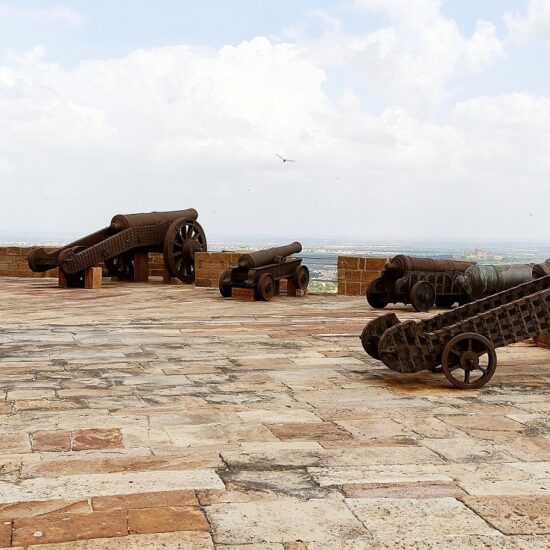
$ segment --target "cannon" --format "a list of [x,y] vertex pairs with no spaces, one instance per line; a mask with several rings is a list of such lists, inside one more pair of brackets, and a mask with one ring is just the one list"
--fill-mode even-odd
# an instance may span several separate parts
[[136,253],[163,252],[165,266],[171,277],[175,277],[186,283],[193,283],[195,274],[194,261],[196,252],[207,250],[206,234],[197,220],[198,212],[194,209],[176,211],[115,215],[112,219],[110,225],[50,253],[41,248],[34,250],[27,258],[30,270],[40,272],[56,268],[62,270],[70,286],[82,287],[84,279],[84,272],[88,268],[104,264],[110,276],[123,280],[134,280],[134,258]]
[[374,308],[383,308],[390,303],[398,303],[411,304],[416,311],[428,311],[436,305],[440,307],[450,307],[457,302],[462,304],[469,300],[463,289],[457,283],[457,278],[469,268],[476,265],[472,262],[449,260],[440,260],[402,255],[397,255],[386,264],[381,276],[373,281],[368,287],[366,295],[368,303]]
[[456,308],[423,321],[400,321],[394,313],[388,313],[368,323],[364,328],[360,337],[365,350],[371,357],[381,360],[389,369],[402,373],[413,373],[425,370],[436,371],[441,364],[441,370],[452,385],[462,389],[480,388],[490,380],[495,371],[497,363],[496,348],[531,338],[550,331],[550,275],[545,275],[514,287]]
[[292,254],[301,252],[302,246],[298,241],[288,245],[244,254],[239,257],[237,266],[226,270],[221,276],[219,282],[219,289],[222,297],[231,297],[234,288],[244,288],[253,289],[255,299],[268,301],[279,292],[279,282],[283,279],[287,279],[287,294],[292,295],[296,289],[305,291],[309,283],[309,270],[305,265],[301,265],[302,259],[291,257]]

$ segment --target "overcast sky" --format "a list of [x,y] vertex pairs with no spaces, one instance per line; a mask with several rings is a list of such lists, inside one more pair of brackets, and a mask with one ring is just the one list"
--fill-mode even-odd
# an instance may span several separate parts
[[[83,234],[107,225],[113,214],[195,207],[208,234],[382,239],[550,240],[548,226],[550,198],[550,0],[203,0],[86,0],[65,2],[0,0],[0,236],[8,232]],[[283,164],[274,153],[297,160]]]

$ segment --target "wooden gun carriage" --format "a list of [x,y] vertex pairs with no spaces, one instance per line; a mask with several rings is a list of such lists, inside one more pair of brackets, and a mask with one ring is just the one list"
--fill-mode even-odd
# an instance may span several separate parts
[[468,299],[461,286],[457,283],[457,279],[467,269],[475,264],[471,262],[448,260],[437,260],[429,258],[421,258],[402,255],[397,255],[387,263],[381,276],[371,283],[367,291],[367,301],[374,308],[383,308],[390,303],[398,303],[411,304],[416,311],[428,311],[436,305],[440,307],[450,307],[457,302],[461,304],[466,303]]
[[115,215],[112,219],[110,225],[50,253],[41,248],[34,251],[28,256],[28,263],[31,270],[37,272],[46,271],[57,267],[62,271],[70,286],[83,286],[84,272],[88,268],[104,264],[110,276],[123,280],[134,280],[134,260],[137,253],[162,252],[166,269],[171,277],[175,277],[186,283],[194,282],[194,260],[196,252],[207,250],[206,236],[202,227],[197,221],[198,214],[195,208],[177,211],[144,213],[123,215]]
[[234,288],[240,288],[253,289],[254,299],[268,301],[275,295],[279,293],[280,280],[287,279],[287,295],[296,294],[295,289],[306,290],[309,283],[309,270],[305,265],[301,265],[302,259],[290,257],[291,254],[301,252],[302,246],[298,241],[287,245],[241,255],[237,266],[226,270],[219,279],[219,289],[222,297],[231,297]]
[[392,370],[404,373],[412,373],[424,370],[435,370],[440,364],[447,379],[455,386],[463,389],[478,388],[487,383],[494,374],[497,363],[495,348],[525,340],[550,331],[550,274],[493,295],[467,304],[423,321],[400,321],[394,313],[384,315],[372,321],[365,326],[360,337],[365,351],[372,357],[380,360]]

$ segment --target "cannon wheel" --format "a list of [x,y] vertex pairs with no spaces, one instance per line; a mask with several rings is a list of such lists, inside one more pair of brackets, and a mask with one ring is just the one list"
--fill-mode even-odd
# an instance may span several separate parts
[[259,276],[256,290],[257,298],[266,301],[268,301],[272,299],[275,293],[275,287],[274,278],[268,273],[264,273]]
[[369,335],[367,330],[368,324],[363,328],[360,338],[362,345],[364,349],[369,355],[375,359],[379,359],[378,345],[380,338]]
[[436,291],[432,284],[426,281],[417,281],[412,287],[410,293],[410,301],[414,309],[418,312],[426,312],[434,307],[436,299]]
[[[486,384],[492,377],[496,369],[497,361],[495,349],[492,343],[485,337],[476,333],[464,333],[456,336],[449,341],[443,350],[442,359],[442,369],[447,379],[455,386],[462,389],[477,389]],[[460,378],[456,376],[457,370],[461,370],[463,374]],[[474,372],[479,372],[480,376],[472,378]]]
[[296,287],[301,290],[304,290],[308,288],[310,277],[309,273],[309,269],[305,266],[301,266],[294,275],[294,283]]
[[379,277],[371,282],[367,290],[366,297],[369,304],[372,308],[377,309],[382,309],[386,307],[389,302],[386,296],[385,286],[383,278]]
[[232,289],[231,285],[226,283],[226,280],[230,279],[231,269],[227,269],[221,276],[219,280],[219,290],[222,297],[227,298],[232,296]]
[[205,233],[201,225],[195,220],[182,218],[174,221],[169,227],[166,234],[163,251],[165,265],[171,276],[179,278],[183,283],[192,283],[195,278],[195,253],[207,250],[207,242]]
[[134,277],[134,255],[131,251],[112,258],[106,259],[104,262],[110,276],[115,277],[120,280],[133,281]]

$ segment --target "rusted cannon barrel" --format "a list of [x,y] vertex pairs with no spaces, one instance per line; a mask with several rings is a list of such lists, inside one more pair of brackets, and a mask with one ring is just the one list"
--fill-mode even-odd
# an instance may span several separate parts
[[275,262],[277,257],[284,257],[301,252],[302,246],[300,242],[295,242],[288,245],[267,249],[241,255],[238,262],[239,269],[246,270],[267,265]]
[[400,277],[405,273],[409,271],[438,272],[456,271],[463,272],[475,264],[474,262],[447,260],[439,260],[428,258],[414,257],[400,254],[392,258],[386,265],[385,269],[394,273]]
[[494,294],[513,287],[531,280],[533,277],[533,270],[534,264],[510,264],[508,265],[476,265],[469,268],[458,278],[457,283],[472,299],[476,299]]
[[533,278],[538,278],[543,277],[547,275],[550,275],[550,259],[548,259],[544,262],[539,264],[535,264],[533,267]]
[[111,231],[116,233],[129,228],[165,222],[172,222],[178,219],[198,220],[198,213],[194,208],[184,210],[163,212],[157,212],[130,214],[125,215],[119,214],[113,217],[109,227]]

